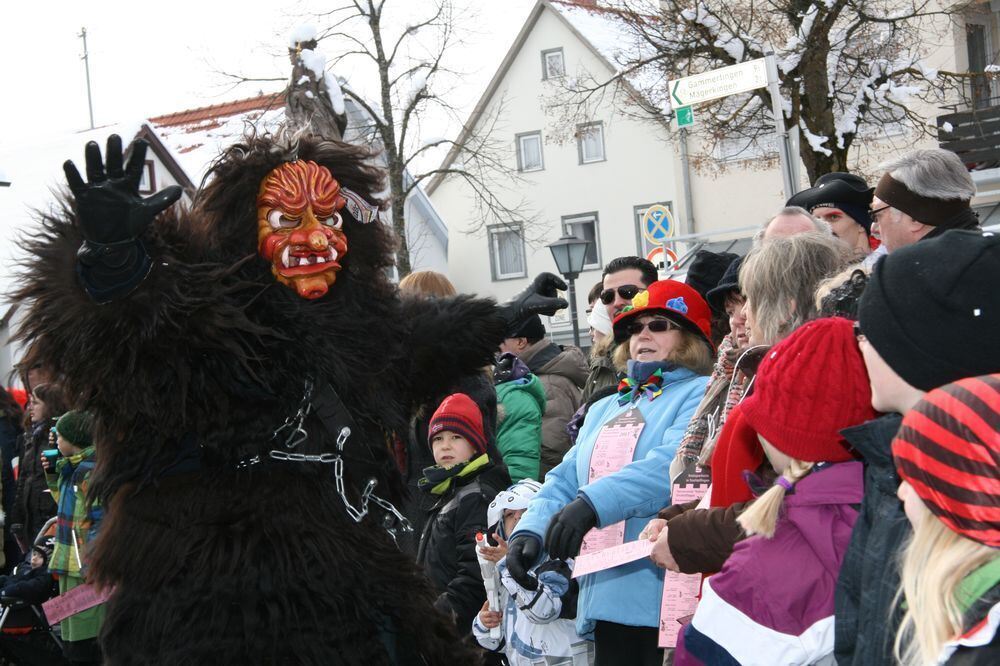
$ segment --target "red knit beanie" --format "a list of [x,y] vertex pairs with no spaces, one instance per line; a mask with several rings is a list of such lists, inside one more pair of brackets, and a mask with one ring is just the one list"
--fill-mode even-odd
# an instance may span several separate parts
[[968,538],[994,548],[1000,548],[1000,373],[958,381],[931,391],[905,416],[891,448],[900,476],[907,481],[932,513],[952,530]]
[[486,442],[481,411],[476,403],[467,394],[457,393],[445,398],[434,413],[429,423],[428,432],[428,445],[430,446],[435,435],[443,431],[451,431],[467,439],[479,454],[486,453]]
[[766,354],[756,375],[753,394],[742,403],[742,411],[748,424],[779,451],[793,458],[807,462],[839,462],[854,459],[839,431],[874,418],[877,414],[871,405],[870,385],[865,365],[854,335],[852,321],[835,317],[813,321],[802,326]]

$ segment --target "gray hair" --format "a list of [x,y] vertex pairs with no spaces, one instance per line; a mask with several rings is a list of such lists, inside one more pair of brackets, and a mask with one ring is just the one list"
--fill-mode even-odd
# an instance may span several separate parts
[[773,345],[786,337],[797,328],[817,314],[814,296],[817,286],[823,279],[839,270],[847,261],[844,244],[831,235],[811,232],[773,239],[752,248],[745,258],[740,269],[739,282],[755,321],[755,336],[763,344]]
[[827,222],[812,215],[809,211],[802,207],[798,206],[785,206],[774,215],[766,220],[753,236],[752,241],[754,245],[758,245],[763,241],[764,235],[772,222],[779,216],[802,216],[808,219],[813,225],[817,233],[833,237],[832,227]]
[[917,150],[885,163],[880,167],[915,194],[933,199],[950,200],[956,199],[969,200],[976,194],[976,186],[964,164],[954,152],[938,148],[932,149]]

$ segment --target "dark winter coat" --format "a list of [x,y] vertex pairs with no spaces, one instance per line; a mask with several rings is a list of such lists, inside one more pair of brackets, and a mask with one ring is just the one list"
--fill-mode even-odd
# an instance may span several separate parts
[[55,420],[47,420],[32,427],[31,431],[23,435],[16,492],[8,522],[13,525],[22,525],[22,537],[25,543],[33,542],[46,521],[56,515],[57,508],[49,490],[44,470],[41,465],[40,456],[41,452],[49,448],[49,432]]
[[490,464],[473,476],[455,479],[452,488],[436,502],[428,514],[417,557],[418,564],[422,565],[439,594],[435,606],[441,611],[452,614],[461,633],[467,633],[475,615],[479,612],[486,597],[480,566],[476,554],[476,534],[487,532],[487,506],[509,483],[506,469]]
[[33,569],[25,565],[18,573],[8,576],[0,576],[0,594],[4,597],[12,597],[35,605],[40,604],[53,596],[54,579],[45,565]]
[[9,513],[12,508],[16,494],[16,485],[12,468],[12,459],[18,455],[18,441],[22,433],[21,425],[12,417],[0,418],[0,455],[2,455],[2,462],[0,462],[0,478],[2,478],[2,508],[5,513]]
[[583,402],[587,402],[597,392],[606,387],[617,387],[620,380],[619,374],[614,367],[610,355],[614,348],[613,346],[607,354],[592,360],[589,372],[586,378],[582,396]]
[[586,359],[582,351],[575,347],[562,347],[543,338],[523,351],[519,357],[544,385],[547,401],[542,427],[541,476],[560,463],[571,446],[570,438],[565,427],[582,403],[582,392],[588,372]]
[[844,559],[836,591],[835,656],[841,666],[873,666],[894,663],[892,655],[893,643],[901,618],[900,610],[892,604],[900,583],[898,555],[912,531],[896,493],[900,483],[891,454],[891,442],[899,428],[901,415],[891,414],[844,430],[842,434],[851,446],[862,455],[865,466],[865,494],[849,547]]
[[[435,464],[428,440],[428,427],[430,419],[444,397],[453,393],[465,393],[479,406],[482,415],[488,450],[493,451],[497,418],[497,395],[492,382],[484,373],[478,372],[461,378],[446,395],[440,396],[432,402],[422,406],[411,420],[406,447],[406,457],[403,474],[407,495],[400,510],[411,523],[414,531],[401,536],[398,541],[401,549],[415,557],[428,512],[434,505],[437,499],[419,490],[418,483],[422,476],[423,470]],[[500,455],[490,455],[495,459],[499,459]]]

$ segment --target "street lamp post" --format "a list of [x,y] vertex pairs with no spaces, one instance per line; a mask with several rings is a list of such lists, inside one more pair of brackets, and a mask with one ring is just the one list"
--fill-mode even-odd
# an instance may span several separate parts
[[570,308],[570,315],[572,320],[574,345],[580,346],[579,330],[575,288],[575,280],[582,271],[585,262],[586,254],[590,241],[570,235],[565,235],[547,246],[551,252],[559,272],[568,283],[568,297]]

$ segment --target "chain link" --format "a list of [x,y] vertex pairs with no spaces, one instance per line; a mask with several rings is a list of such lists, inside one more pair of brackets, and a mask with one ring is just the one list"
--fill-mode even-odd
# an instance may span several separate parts
[[277,450],[273,450],[268,454],[272,459],[290,462],[304,462],[335,463],[340,459],[338,455],[333,453],[314,454],[292,453]]
[[287,418],[283,424],[272,433],[272,442],[279,441],[284,436],[283,446],[288,449],[293,449],[308,439],[308,432],[304,427],[304,423],[312,409],[312,398],[314,385],[312,380],[307,378],[305,381],[303,397],[295,415]]
[[[343,503],[348,514],[356,523],[360,523],[369,512],[369,502],[374,503],[387,513],[382,525],[396,543],[398,533],[409,533],[414,531],[411,523],[392,503],[373,493],[377,483],[376,479],[370,477],[361,493],[360,505],[356,508],[348,498],[344,478],[344,459],[338,454],[343,452],[346,442],[352,433],[350,428],[345,426],[339,432],[336,441],[337,453],[308,454],[277,450],[271,450],[268,455],[271,459],[284,462],[312,462],[324,464],[332,464],[337,492]],[[311,411],[314,385],[311,379],[306,379],[303,397],[296,414],[287,418],[283,424],[273,432],[271,442],[282,443],[286,449],[293,449],[308,439],[308,433],[304,427],[305,421]],[[260,463],[260,456],[254,456],[238,462],[237,468],[241,469]],[[284,437],[284,442],[279,441]]]

